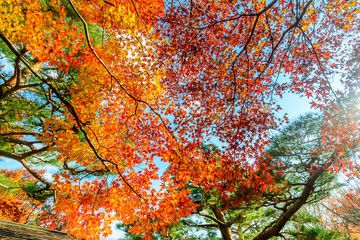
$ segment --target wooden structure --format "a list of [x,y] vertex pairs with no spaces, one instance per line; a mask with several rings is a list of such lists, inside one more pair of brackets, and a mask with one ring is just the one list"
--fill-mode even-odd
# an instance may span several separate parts
[[0,240],[56,240],[67,240],[74,239],[69,237],[66,233],[39,227],[22,224],[19,223],[0,220]]

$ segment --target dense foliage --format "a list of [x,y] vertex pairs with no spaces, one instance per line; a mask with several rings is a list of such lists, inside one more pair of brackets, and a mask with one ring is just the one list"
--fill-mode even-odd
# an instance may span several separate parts
[[[26,180],[10,179],[11,173],[0,175],[1,187],[11,199],[6,201],[16,208],[37,219],[38,224],[65,231],[79,238],[96,239],[110,234],[113,221],[121,221],[132,234],[149,238],[155,233],[166,234],[178,224],[195,224],[187,219],[194,213],[211,220],[205,224],[219,230],[223,239],[233,239],[232,229],[252,211],[265,211],[264,206],[275,210],[253,233],[252,240],[266,239],[281,235],[285,226],[304,204],[321,199],[333,186],[334,174],[341,171],[357,176],[359,168],[354,161],[359,145],[358,110],[359,38],[359,6],[356,0],[271,0],[219,0],[162,1],[104,0],[3,0],[0,4],[0,52],[1,56],[0,81],[0,156],[21,164],[24,170],[15,170],[16,174],[23,173]],[[283,96],[287,91],[308,98],[314,110],[322,111],[322,116],[308,116],[286,127],[278,137],[269,138],[289,121],[278,113]],[[39,168],[46,166],[56,169],[49,178]],[[12,215],[0,209],[2,218]],[[247,233],[240,226],[239,234]]]

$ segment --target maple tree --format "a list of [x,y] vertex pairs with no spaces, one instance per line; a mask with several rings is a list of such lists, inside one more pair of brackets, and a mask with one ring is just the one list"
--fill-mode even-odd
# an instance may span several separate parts
[[[164,239],[171,238],[178,239],[179,232],[197,239],[209,239],[210,237],[201,238],[191,234],[197,230],[205,230],[210,234],[216,229],[221,230],[222,237],[226,239],[226,231],[231,232],[235,239],[252,239],[269,226],[285,220],[287,225],[277,236],[284,238],[290,236],[295,239],[315,239],[319,237],[336,237],[340,239],[341,233],[334,231],[329,231],[321,222],[319,213],[316,217],[305,210],[290,215],[287,213],[303,206],[311,206],[330,195],[330,191],[340,186],[336,181],[336,174],[332,172],[323,172],[323,167],[328,160],[328,146],[321,138],[322,114],[307,113],[286,126],[277,134],[270,139],[271,142],[267,148],[267,160],[270,156],[272,160],[267,162],[268,166],[274,163],[281,162],[273,171],[274,183],[268,190],[263,191],[261,196],[254,196],[252,188],[238,190],[236,198],[242,195],[248,196],[248,200],[240,205],[232,205],[224,206],[225,202],[220,200],[218,193],[211,191],[205,191],[203,186],[193,186],[189,182],[185,188],[191,190],[190,199],[198,205],[197,209],[188,217],[181,220],[181,230],[178,230],[178,226],[172,226],[167,229]],[[221,152],[214,146],[203,146],[206,152]],[[277,170],[281,170],[282,174],[275,174]],[[261,170],[256,173],[261,175]],[[313,174],[308,173],[312,170]]]
[[[326,215],[325,213],[324,221],[330,228],[341,232],[345,234],[352,239],[358,239],[360,235],[359,230],[360,225],[359,220],[360,215],[359,212],[359,185],[358,180],[352,178],[352,185],[338,189],[331,197],[325,200],[322,204],[325,209]],[[350,191],[348,188],[350,187]]]
[[1,182],[6,182],[7,185],[1,183],[1,187],[0,191],[1,195],[0,204],[0,219],[22,223],[28,223],[36,217],[38,208],[41,203],[41,201],[28,198],[27,193],[31,188],[34,188],[35,184],[34,178],[27,172],[23,170],[16,170],[10,171],[6,170],[2,170],[0,174]]
[[[338,0],[317,2],[311,1],[204,1],[110,1],[100,0],[82,1],[3,0],[0,6],[1,17],[0,22],[1,54],[14,69],[1,68],[0,155],[18,162],[37,180],[36,190],[28,193],[29,198],[47,197],[52,203],[42,216],[45,225],[56,227],[52,222],[61,220],[62,229],[80,238],[95,239],[109,235],[112,221],[117,220],[132,226],[130,232],[150,238],[153,232],[162,231],[198,210],[200,205],[193,199],[188,184],[217,199],[221,207],[214,205],[212,209],[224,239],[233,239],[224,217],[229,209],[255,203],[266,194],[280,190],[275,181],[282,173],[281,164],[265,151],[272,130],[278,129],[287,120],[275,114],[280,108],[275,101],[288,91],[310,98],[312,106],[325,112],[321,132],[322,155],[321,162],[315,162],[306,169],[310,175],[299,200],[288,204],[276,222],[262,231],[253,239],[267,239],[278,235],[291,216],[306,202],[312,190],[311,185],[328,171],[352,170],[354,166],[347,156],[358,147],[357,103],[354,95],[357,91],[356,77],[345,77],[358,68],[358,62],[348,60],[357,57],[358,51],[351,49],[358,44],[357,31],[359,24],[357,1]],[[57,167],[58,171],[50,181],[36,167],[45,163]],[[340,82],[344,87],[336,91],[330,82],[338,70],[344,72]],[[170,165],[161,175],[157,164],[161,161]],[[160,189],[155,189],[153,183],[156,179],[161,181]],[[318,157],[320,149],[308,154]],[[281,81],[277,79],[283,74],[289,76]],[[213,142],[218,142],[219,148],[214,147]]]

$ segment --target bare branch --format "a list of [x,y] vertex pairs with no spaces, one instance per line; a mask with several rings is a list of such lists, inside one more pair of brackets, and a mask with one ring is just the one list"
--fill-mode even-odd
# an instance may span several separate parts
[[268,4],[265,8],[258,12],[257,13],[243,14],[240,15],[232,18],[221,20],[209,25],[203,27],[195,28],[200,30],[214,26],[221,23],[230,21],[237,20],[243,17],[258,16],[262,15],[264,13],[272,7],[279,0],[273,0],[272,2]]
[[48,181],[36,171],[32,168],[30,166],[24,159],[22,159],[19,161],[27,170],[27,171],[31,173],[32,175],[33,176],[38,180],[45,184],[47,188],[50,188],[52,184]]
[[198,212],[197,213],[198,215],[208,218],[220,225],[224,225],[225,223],[219,220],[215,217],[204,213]]
[[50,148],[47,146],[45,147],[31,151],[21,154],[12,153],[1,150],[0,151],[0,156],[1,156],[13,159],[19,161],[20,161],[27,158],[40,153],[47,151]]
[[21,187],[14,187],[5,185],[1,183],[0,182],[0,187],[8,189],[16,189]]
[[192,224],[187,222],[183,222],[185,225],[193,227],[206,228],[206,229],[213,228],[217,228],[220,226],[217,224]]

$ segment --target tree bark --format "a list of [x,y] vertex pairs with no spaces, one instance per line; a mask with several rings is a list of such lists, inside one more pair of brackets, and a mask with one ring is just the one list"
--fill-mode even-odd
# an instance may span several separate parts
[[222,237],[223,240],[233,240],[231,232],[231,225],[226,222],[226,219],[222,211],[216,206],[213,206],[211,207],[217,219],[221,221],[222,223],[223,224],[219,224],[220,228],[220,230]]

